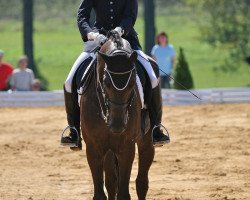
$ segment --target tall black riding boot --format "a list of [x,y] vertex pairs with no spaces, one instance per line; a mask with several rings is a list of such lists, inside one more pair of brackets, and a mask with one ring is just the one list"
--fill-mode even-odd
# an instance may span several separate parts
[[70,147],[77,148],[72,150],[77,150],[82,148],[80,133],[80,109],[78,103],[78,94],[76,93],[70,93],[65,90],[65,87],[64,90],[65,106],[67,117],[68,124],[69,126],[64,130],[70,129],[70,133],[68,136],[64,136],[62,135],[61,141],[61,145]]
[[[161,88],[159,84],[157,87],[152,90],[152,94],[151,105],[149,106],[149,110],[150,114],[151,124],[153,128],[152,133],[153,141],[154,145],[162,145],[170,142],[170,140],[169,136],[165,127],[161,125],[162,115],[162,103]],[[167,134],[166,136],[161,129],[161,128],[165,129]]]

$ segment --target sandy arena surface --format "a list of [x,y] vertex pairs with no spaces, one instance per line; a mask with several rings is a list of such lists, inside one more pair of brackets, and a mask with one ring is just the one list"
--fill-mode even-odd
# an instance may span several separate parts
[[[229,105],[184,106],[164,108],[164,123],[169,127],[172,138],[172,143],[156,150],[156,156],[150,172],[150,187],[147,199],[164,200],[177,200],[188,199],[197,200],[216,199],[226,200],[241,199],[250,200],[250,104],[233,104]],[[0,200],[7,200],[85,200],[92,199],[93,188],[90,171],[87,164],[85,150],[78,152],[74,152],[59,146],[60,131],[66,124],[64,108],[60,107],[52,107],[50,108],[0,108]],[[137,171],[137,158],[134,163],[130,186],[132,199],[137,199],[135,188],[135,178]]]

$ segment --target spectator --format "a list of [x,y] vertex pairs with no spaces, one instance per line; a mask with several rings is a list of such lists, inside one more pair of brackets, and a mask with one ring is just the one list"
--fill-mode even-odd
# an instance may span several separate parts
[[23,56],[19,59],[18,64],[19,69],[15,69],[12,74],[10,82],[12,91],[13,90],[20,91],[30,91],[32,90],[32,86],[34,79],[34,74],[32,70],[27,68],[28,66],[28,60],[27,56]]
[[[164,32],[160,32],[156,37],[156,43],[157,43],[152,49],[151,53],[152,57],[156,60],[158,65],[161,70],[160,69],[161,83],[161,87],[164,88],[171,88],[171,86],[170,81],[171,81],[170,77],[172,73],[176,57],[176,54],[173,45],[169,44],[168,37],[168,35]],[[165,73],[161,72],[164,71]]]
[[13,67],[9,64],[3,62],[4,53],[1,49],[0,52],[0,91],[6,91],[8,88],[8,83],[10,76],[11,75],[13,71]]
[[39,79],[34,79],[32,85],[32,91],[40,91],[41,89],[41,83]]

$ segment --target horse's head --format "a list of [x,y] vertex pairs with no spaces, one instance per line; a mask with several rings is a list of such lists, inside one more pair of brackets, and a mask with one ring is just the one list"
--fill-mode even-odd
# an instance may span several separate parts
[[119,37],[115,37],[111,35],[108,42],[103,45],[99,53],[98,58],[98,76],[99,84],[102,89],[103,97],[105,104],[104,118],[108,126],[112,132],[117,133],[122,133],[127,127],[129,116],[129,109],[132,104],[135,95],[136,75],[135,64],[137,57],[137,53],[132,50],[128,42]]

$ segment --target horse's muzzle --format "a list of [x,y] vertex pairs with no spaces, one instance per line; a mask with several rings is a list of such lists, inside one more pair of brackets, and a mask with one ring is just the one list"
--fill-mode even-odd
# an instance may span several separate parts
[[112,120],[111,121],[108,126],[111,132],[114,133],[122,133],[126,130],[127,126],[127,120],[122,118],[116,118]]

